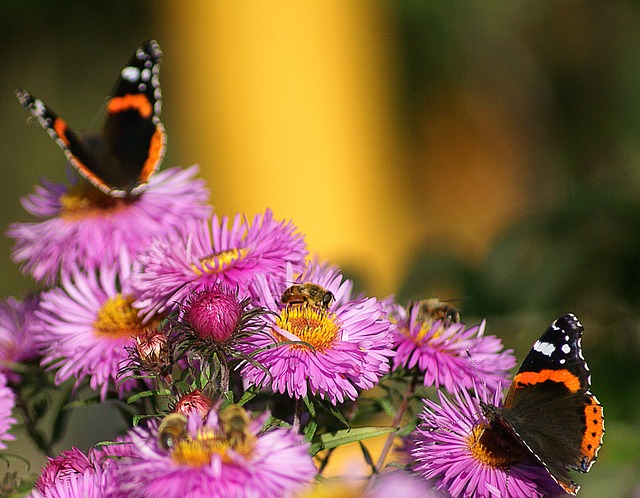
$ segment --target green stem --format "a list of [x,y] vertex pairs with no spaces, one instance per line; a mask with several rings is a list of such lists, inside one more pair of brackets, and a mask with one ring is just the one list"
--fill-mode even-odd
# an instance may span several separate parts
[[[399,427],[413,395],[417,384],[417,376],[414,375],[403,397],[397,412],[391,423],[391,427]],[[393,445],[394,440],[396,436],[394,432],[389,434],[386,441],[380,456],[374,468],[375,473],[380,472],[380,471]]]
[[47,442],[45,437],[37,427],[35,422],[32,417],[28,407],[23,398],[19,389],[14,389],[16,396],[16,405],[20,410],[24,424],[28,434],[40,450],[48,456],[53,457],[50,443]]

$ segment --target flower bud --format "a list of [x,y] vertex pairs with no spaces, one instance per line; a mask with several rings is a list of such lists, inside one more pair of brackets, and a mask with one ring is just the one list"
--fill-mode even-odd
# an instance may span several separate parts
[[227,341],[233,334],[242,315],[242,307],[238,301],[236,294],[228,291],[223,287],[219,286],[195,293],[186,306],[184,317],[195,335],[203,339],[208,339],[219,343]]

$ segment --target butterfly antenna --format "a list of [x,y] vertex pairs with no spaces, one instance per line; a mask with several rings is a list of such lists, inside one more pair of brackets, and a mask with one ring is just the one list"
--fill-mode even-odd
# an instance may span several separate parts
[[485,395],[485,400],[488,393],[488,391],[484,376],[480,373],[474,358],[473,357],[469,349],[466,349],[466,353],[474,369],[477,378],[483,390],[483,394]]
[[97,124],[98,120],[103,118],[106,113],[107,106],[110,99],[107,95],[103,100],[100,106],[96,111],[93,116],[89,125],[89,130],[93,132],[97,129]]

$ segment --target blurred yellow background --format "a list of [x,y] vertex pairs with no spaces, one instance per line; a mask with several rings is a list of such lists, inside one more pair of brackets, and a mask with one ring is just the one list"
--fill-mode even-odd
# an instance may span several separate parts
[[[485,108],[487,118],[481,130],[469,130],[470,117],[460,101],[451,114],[450,102],[462,99],[459,95],[439,95],[419,138],[422,148],[405,140],[397,105],[398,73],[397,37],[386,5],[362,0],[351,2],[257,2],[249,8],[244,4],[221,2],[191,2],[178,8],[164,4],[163,17],[169,30],[165,44],[171,48],[169,64],[180,61],[174,77],[174,95],[184,95],[171,135],[204,167],[218,212],[226,214],[242,211],[252,214],[270,206],[279,217],[292,219],[306,235],[311,253],[352,269],[365,278],[367,291],[382,295],[396,291],[404,274],[400,271],[419,241],[429,237],[450,239],[464,256],[480,257],[486,244],[523,203],[524,162],[520,157],[523,146],[498,109]],[[416,164],[413,172],[401,167],[409,161]]]
[[245,4],[220,2],[194,2],[181,9],[164,12],[170,29],[168,42],[174,49],[176,59],[182,61],[176,84],[179,95],[191,93],[181,112],[176,130],[179,142],[191,144],[193,154],[204,167],[218,212],[229,214],[242,211],[252,214],[271,207],[278,217],[292,219],[306,235],[310,251],[332,261],[358,264],[379,291],[390,292],[399,281],[392,263],[402,258],[416,234],[410,227],[408,205],[402,197],[402,181],[392,166],[402,152],[393,106],[391,80],[394,61],[387,43],[392,34],[380,5],[371,9],[369,2],[261,2],[247,9]]

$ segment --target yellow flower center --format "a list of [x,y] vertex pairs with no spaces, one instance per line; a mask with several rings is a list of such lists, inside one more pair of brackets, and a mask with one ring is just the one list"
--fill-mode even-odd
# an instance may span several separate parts
[[425,337],[430,331],[432,327],[433,323],[432,321],[425,321],[421,323],[420,331],[417,334],[413,335],[409,327],[401,327],[401,331],[406,337],[410,339],[415,343],[420,345],[431,340],[436,339],[445,331],[444,327],[439,327],[437,331],[430,335],[427,341],[425,341]]
[[198,277],[204,273],[210,274],[217,273],[224,271],[235,264],[238,261],[244,257],[248,252],[248,248],[234,248],[228,250],[222,251],[200,259],[199,265],[194,264],[190,265]]
[[97,315],[97,318],[93,325],[95,333],[100,336],[104,336],[112,338],[123,338],[137,336],[142,333],[148,326],[143,326],[141,320],[138,316],[138,311],[131,306],[134,300],[133,296],[123,296],[119,292],[117,295],[107,300],[102,306]]
[[[301,341],[309,343],[317,352],[322,352],[330,348],[338,336],[340,331],[340,325],[337,323],[335,314],[330,312],[323,308],[310,306],[289,306],[281,310],[280,314],[276,321],[277,326],[298,337]],[[287,340],[282,336],[274,332],[274,334],[278,340]]]
[[233,450],[237,453],[249,458],[253,450],[255,441],[254,435],[243,440],[242,444],[238,443],[234,443],[234,439],[228,439],[221,433],[219,433],[208,427],[203,427],[199,429],[195,439],[188,438],[180,440],[176,445],[171,452],[171,458],[176,462],[183,465],[194,467],[199,467],[209,464],[213,455],[217,453],[221,456],[223,463],[231,463],[231,458],[227,450]]
[[126,199],[114,198],[106,195],[94,187],[90,186],[83,182],[81,182],[60,196],[59,200],[61,205],[61,217],[68,219],[72,219],[85,218],[89,216],[104,216],[107,212],[119,210],[125,207],[128,203]]
[[505,469],[522,461],[525,455],[525,448],[514,444],[512,435],[508,434],[506,429],[496,423],[489,425],[483,422],[475,425],[467,439],[468,446],[473,457],[481,463],[493,468]]

